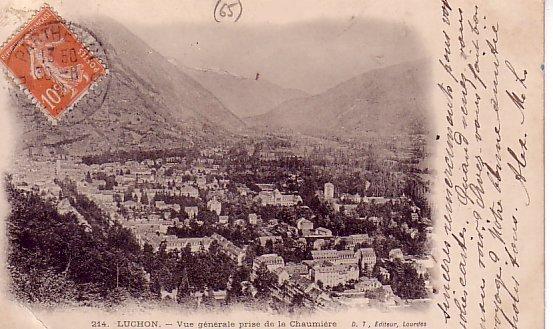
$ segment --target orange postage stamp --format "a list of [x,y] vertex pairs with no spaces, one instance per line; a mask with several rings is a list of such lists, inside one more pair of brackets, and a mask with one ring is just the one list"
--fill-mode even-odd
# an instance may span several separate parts
[[49,6],[45,5],[24,27],[7,41],[0,51],[0,60],[7,68],[15,80],[36,105],[55,122],[81,98],[107,71],[102,62],[97,58],[81,43],[64,22]]

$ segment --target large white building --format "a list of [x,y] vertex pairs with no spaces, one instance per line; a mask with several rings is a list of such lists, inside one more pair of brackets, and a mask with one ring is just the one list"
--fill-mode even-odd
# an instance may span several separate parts
[[327,262],[324,262],[319,264],[315,264],[311,269],[311,279],[316,283],[320,281],[324,287],[334,287],[340,284],[345,284],[349,281],[357,281],[359,278],[359,268],[357,264],[341,264],[333,265]]
[[357,264],[359,259],[357,255],[351,250],[315,250],[311,251],[313,261],[322,261],[320,262],[326,261],[336,265],[339,264]]
[[263,191],[259,192],[258,197],[261,202],[263,206],[268,205],[293,206],[294,206],[302,202],[302,198],[298,195],[288,194],[283,194],[277,189],[271,191]]
[[165,239],[166,243],[166,250],[175,250],[173,249],[179,250],[189,245],[193,253],[208,249],[211,244],[213,239],[209,237],[195,238],[178,238],[173,235],[167,235]]
[[284,259],[280,256],[276,254],[265,254],[260,256],[259,256],[254,259],[252,268],[254,272],[255,272],[260,268],[262,264],[266,265],[269,271],[274,271],[278,268],[283,267],[285,266]]

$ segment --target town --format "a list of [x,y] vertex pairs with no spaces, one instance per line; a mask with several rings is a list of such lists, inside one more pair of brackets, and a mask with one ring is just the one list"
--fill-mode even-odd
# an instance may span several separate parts
[[[170,264],[163,275],[159,268],[144,266],[143,271],[150,288],[161,299],[178,301],[184,294],[191,303],[228,303],[232,296],[237,301],[264,296],[280,307],[305,307],[311,309],[358,306],[397,307],[428,301],[434,290],[430,279],[434,262],[431,256],[432,226],[428,211],[404,193],[393,195],[378,195],[370,180],[357,179],[355,190],[346,191],[343,182],[324,174],[314,177],[314,165],[301,157],[283,157],[277,154],[255,154],[257,161],[265,165],[254,168],[245,162],[254,155],[214,146],[190,155],[179,154],[145,155],[143,159],[110,161],[91,157],[56,155],[54,159],[48,156],[32,154],[18,160],[11,180],[16,190],[36,193],[53,203],[60,214],[73,214],[86,231],[93,228],[77,204],[83,199],[93,203],[111,223],[117,223],[131,231],[143,252],[183,262],[184,270],[172,274]],[[223,264],[211,271],[204,267],[210,264]]]

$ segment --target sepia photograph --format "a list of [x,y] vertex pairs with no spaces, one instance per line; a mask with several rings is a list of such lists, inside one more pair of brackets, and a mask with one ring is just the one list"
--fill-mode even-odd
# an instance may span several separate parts
[[[450,0],[421,6],[420,13],[434,12],[432,23],[406,2],[398,6],[398,20],[389,15],[396,9],[354,1],[348,6],[322,1],[320,7],[286,14],[294,5],[272,1],[220,0],[160,4],[105,1],[10,5],[0,10],[1,33],[0,63],[3,68],[2,100],[11,143],[4,148],[3,181],[5,205],[5,300],[46,319],[75,310],[110,313],[116,318],[89,317],[85,327],[247,328],[251,327],[426,328],[524,328],[518,323],[519,287],[524,280],[519,241],[525,240],[522,211],[538,213],[544,198],[535,182],[543,175],[536,138],[525,125],[540,123],[526,105],[542,106],[538,97],[522,88],[543,84],[502,50],[508,39],[501,24],[488,17],[507,15],[493,4],[483,9],[467,0],[457,10]],[[224,317],[238,310],[250,314],[286,316],[286,322],[232,322]],[[129,311],[175,312],[182,318],[117,317]],[[524,271],[543,273],[533,259]],[[327,321],[335,314],[345,314],[344,322]],[[378,312],[382,317],[363,317],[364,312]],[[539,238],[531,246],[543,254]],[[66,328],[61,325],[51,323],[43,328]],[[203,319],[186,323],[188,315]]]
[[[21,89],[10,90],[23,129],[13,171],[6,177],[8,196],[13,210],[8,219],[9,252],[8,259],[14,297],[31,304],[109,306],[130,302],[159,304],[178,303],[184,308],[224,308],[237,302],[253,308],[294,312],[324,308],[363,307],[409,307],[426,303],[434,291],[429,275],[434,263],[430,254],[433,226],[427,195],[430,175],[426,142],[429,137],[428,60],[417,42],[417,34],[398,23],[357,21],[348,26],[326,19],[284,27],[240,27],[229,30],[223,43],[210,37],[212,27],[177,25],[164,35],[165,26],[132,26],[142,38],[121,23],[108,17],[94,17],[92,21],[75,24],[71,29],[109,69],[109,74],[54,126]],[[34,34],[37,54],[68,38],[57,25],[47,25]],[[30,51],[23,55],[40,75],[36,79],[56,79],[56,74],[46,60]],[[76,61],[78,55],[71,47],[67,53],[67,62]],[[247,43],[250,49],[237,49]],[[412,61],[413,52],[421,57]]]

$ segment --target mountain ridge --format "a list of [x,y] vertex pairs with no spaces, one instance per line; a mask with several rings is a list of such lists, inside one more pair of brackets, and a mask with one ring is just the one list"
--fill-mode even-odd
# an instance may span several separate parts
[[272,131],[288,131],[312,134],[361,134],[370,136],[389,135],[394,131],[401,133],[424,133],[428,128],[429,114],[428,108],[429,104],[428,87],[429,64],[427,60],[418,60],[394,65],[369,71],[342,82],[320,94],[300,99],[288,100],[265,114],[243,119],[249,126],[257,129]]
[[167,147],[178,147],[186,144],[219,139],[225,136],[240,132],[246,129],[245,124],[229,110],[210,92],[167,60],[120,24],[110,19],[104,18],[84,22],[79,28],[86,31],[97,39],[101,46],[98,52],[103,52],[110,72],[99,84],[77,103],[73,109],[66,114],[57,125],[52,125],[43,114],[38,111],[25,95],[17,90],[12,91],[18,101],[19,117],[24,121],[22,136],[23,148],[59,147],[61,152],[72,154],[81,154],[96,153],[114,149]]
[[182,65],[182,70],[193,78],[214,95],[232,112],[240,118],[263,114],[287,100],[305,97],[309,95],[307,92],[296,89],[282,87],[270,81],[264,80],[262,77],[258,79],[249,78],[236,75],[226,72],[222,72],[206,69],[198,69],[192,68]]

